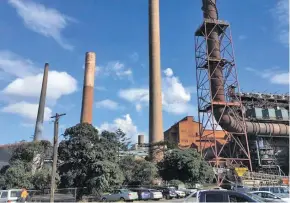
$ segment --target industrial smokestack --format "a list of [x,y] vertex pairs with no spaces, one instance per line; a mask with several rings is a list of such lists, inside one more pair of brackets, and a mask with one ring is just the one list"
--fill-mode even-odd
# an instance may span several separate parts
[[92,122],[93,105],[94,95],[94,78],[96,62],[96,54],[93,52],[88,52],[86,53],[85,64],[85,73],[84,78],[83,95],[82,102],[81,117],[80,122],[83,123],[87,123],[91,124]]
[[[207,53],[210,53],[209,56],[212,60],[210,62],[209,66],[209,70],[211,77],[211,95],[214,101],[219,102],[224,102],[226,101],[225,97],[224,84],[223,69],[222,65],[217,66],[218,61],[221,59],[220,52],[220,45],[218,33],[218,26],[214,29],[213,29],[207,37]],[[289,125],[274,123],[269,123],[249,122],[245,122],[246,126],[246,131],[248,135],[255,135],[259,134],[261,135],[284,136],[289,136]],[[243,133],[244,129],[242,123],[243,121],[230,115],[227,109],[225,111],[224,106],[216,105],[213,112],[216,120],[219,121],[219,125],[225,130],[229,132]],[[202,7],[204,19],[218,20],[218,13],[216,5],[216,0],[203,0],[203,7]]]
[[41,138],[43,127],[44,114],[45,106],[46,94],[47,88],[48,74],[49,64],[47,63],[45,63],[45,65],[43,77],[42,86],[40,96],[39,104],[38,108],[38,112],[36,122],[34,136],[34,141],[39,141],[40,137]]
[[144,143],[144,135],[138,135],[138,145],[143,145]]
[[[155,143],[163,140],[163,132],[162,111],[162,100],[161,79],[160,56],[160,36],[159,13],[159,0],[149,0],[149,79],[149,138],[149,144],[151,145]],[[153,147],[150,147],[150,156],[152,160],[156,160],[153,154]]]

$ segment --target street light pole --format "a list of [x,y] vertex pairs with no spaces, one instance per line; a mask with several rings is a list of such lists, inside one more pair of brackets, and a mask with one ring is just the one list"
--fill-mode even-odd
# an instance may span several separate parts
[[50,201],[51,203],[54,202],[54,198],[55,184],[56,172],[57,166],[57,162],[58,144],[58,137],[59,119],[60,117],[66,115],[65,113],[61,114],[56,113],[55,116],[50,117],[55,119],[54,124],[54,134],[53,151],[53,163],[51,177],[51,184],[50,197]]

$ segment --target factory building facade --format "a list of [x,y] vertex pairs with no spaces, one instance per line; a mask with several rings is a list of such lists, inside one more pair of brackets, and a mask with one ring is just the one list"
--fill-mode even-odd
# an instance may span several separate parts
[[[214,141],[213,139],[210,143],[208,139],[202,139],[202,137],[212,134],[212,130],[205,130],[201,139],[199,133],[199,128],[200,128],[202,124],[197,121],[195,121],[193,116],[186,116],[186,117],[182,119],[173,125],[167,130],[164,133],[164,140],[165,140],[171,143],[177,144],[179,147],[184,148],[190,148],[188,147],[196,148],[199,152],[201,147],[204,149],[214,145]],[[226,135],[225,131],[221,130],[218,130],[214,133],[216,133],[216,137],[218,144],[224,144],[226,141]]]

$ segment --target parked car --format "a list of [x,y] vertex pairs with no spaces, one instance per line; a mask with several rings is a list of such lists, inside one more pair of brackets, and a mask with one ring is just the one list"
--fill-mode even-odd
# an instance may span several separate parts
[[138,196],[137,192],[134,192],[130,190],[126,189],[116,189],[118,190],[114,190],[113,192],[102,196],[101,199],[103,201],[129,201],[138,200]]
[[257,195],[265,200],[265,202],[287,202],[277,195],[274,194],[268,191],[252,191],[254,192],[249,192],[256,195]]
[[188,196],[184,201],[185,202],[264,202],[264,200],[258,196],[254,194],[248,193],[242,193],[234,191],[222,190],[200,190]]
[[144,188],[134,188],[130,189],[131,191],[136,192],[137,192],[138,196],[138,199],[141,200],[147,200],[151,199],[151,194],[149,190]]
[[198,191],[198,189],[196,188],[179,188],[178,190],[185,192],[186,197],[187,196]]
[[228,190],[221,187],[214,187],[211,189],[216,190]]
[[13,203],[18,201],[21,196],[21,189],[11,189],[7,190],[0,190],[0,202],[9,202]]
[[163,198],[162,192],[159,191],[155,189],[148,189],[148,190],[150,193],[150,199],[155,200],[159,200]]
[[289,188],[285,186],[269,186],[267,187],[260,187],[259,186],[258,191],[268,191],[276,195],[277,195],[285,200],[285,201],[290,202],[289,192]]
[[175,190],[176,196],[178,198],[183,198],[187,195],[186,194],[184,191],[177,189],[176,189],[173,187],[169,187],[169,189],[171,189]]
[[171,199],[177,197],[176,190],[174,188],[170,188],[164,187],[166,188],[160,188],[159,190],[162,192],[163,198],[167,199]]

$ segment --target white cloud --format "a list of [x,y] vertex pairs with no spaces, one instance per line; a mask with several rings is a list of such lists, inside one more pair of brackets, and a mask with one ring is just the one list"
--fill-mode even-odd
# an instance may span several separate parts
[[[192,114],[195,109],[190,103],[191,97],[190,93],[182,84],[177,77],[174,76],[172,69],[169,68],[164,71],[165,76],[162,80],[162,96],[163,110],[170,113],[175,114]],[[137,111],[141,111],[142,105],[149,105],[149,92],[148,88],[133,88],[129,89],[119,90],[119,96],[124,99],[132,103],[134,103]]]
[[168,77],[169,77],[173,76],[173,72],[171,68],[168,68],[164,70],[164,74]]
[[128,78],[126,79],[132,80],[133,78],[133,73],[131,69],[126,67],[124,63],[122,63],[119,61],[110,61],[112,62],[108,62],[105,66],[98,66],[98,71],[107,76],[111,76],[115,77],[119,79]]
[[[37,116],[38,108],[38,104],[26,103],[28,102],[23,101],[22,102],[11,104],[2,108],[1,111],[7,113],[17,114],[23,117],[31,120],[35,120]],[[45,121],[49,120],[50,116],[51,118],[52,111],[49,107],[45,107],[44,118]]]
[[273,17],[275,20],[275,25],[278,35],[278,39],[280,42],[281,43],[287,47],[289,47],[289,0],[277,0],[276,3],[276,5],[274,9],[271,9]]
[[41,71],[32,61],[28,59],[24,59],[24,58],[16,54],[9,51],[3,50],[1,51],[0,52],[0,72],[5,73],[7,74],[5,75],[10,75],[14,77],[21,77],[19,78],[30,76],[34,74],[40,73]]
[[27,28],[44,36],[53,38],[54,40],[64,48],[71,51],[74,47],[66,42],[65,41],[62,35],[62,31],[66,28],[69,22],[76,21],[71,18],[67,16],[52,8],[48,8],[41,4],[33,2],[29,0],[25,1],[19,0],[9,0],[10,5],[14,7],[19,15],[23,20],[24,24]]
[[[49,71],[48,77],[47,96],[48,99],[55,100],[59,99],[60,97],[64,95],[68,95],[76,91],[77,89],[77,82],[72,76],[65,72]],[[23,78],[18,78],[11,82],[3,91],[5,94],[10,95],[30,97],[39,97],[42,83],[43,73],[32,76],[28,76]]]
[[108,99],[104,99],[106,100],[99,101],[95,103],[96,108],[104,108],[112,110],[116,110],[116,109],[120,108],[119,104],[116,102]]
[[270,82],[276,84],[289,85],[289,77],[290,77],[289,73],[280,73],[282,74],[277,74],[272,77],[270,81],[272,81]]
[[111,123],[106,122],[102,124],[98,127],[96,127],[99,131],[103,131],[105,130],[113,132],[120,128],[127,136],[129,138],[130,138],[133,143],[135,143],[137,139],[138,134],[138,130],[136,125],[133,122],[130,116],[130,114],[126,114],[121,118],[117,118]]
[[263,72],[262,72],[250,67],[246,67],[245,70],[252,72],[256,75],[266,79],[269,79],[271,83],[276,84],[285,85],[289,85],[289,72],[281,71],[282,70],[278,67],[274,67],[270,69],[264,69]]
[[148,88],[130,88],[132,89],[128,89],[120,90],[119,92],[119,96],[124,99],[130,102],[148,103],[149,101],[149,93]]
[[131,58],[132,62],[137,62],[139,59],[139,54],[136,52],[132,53],[130,56],[130,60]]
[[140,104],[136,104],[135,107],[137,112],[140,112],[142,109],[142,105]]

